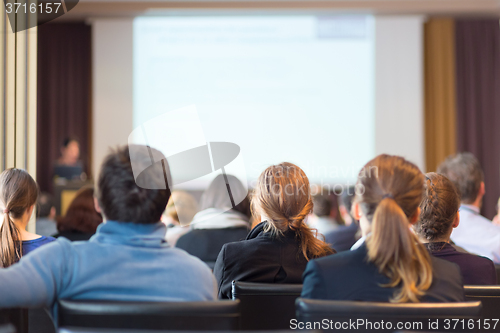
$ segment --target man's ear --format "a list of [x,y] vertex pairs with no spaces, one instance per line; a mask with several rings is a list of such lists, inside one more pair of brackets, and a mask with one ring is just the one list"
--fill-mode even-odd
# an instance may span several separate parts
[[100,214],[102,214],[102,212],[98,202],[97,198],[94,197],[94,206],[96,211]]
[[460,218],[459,212],[457,210],[456,216],[452,224],[453,229],[454,228],[457,228],[459,224]]
[[481,182],[480,189],[479,188],[479,193],[478,195],[482,197],[483,196],[485,195],[485,183],[483,182]]
[[412,225],[418,222],[421,211],[421,209],[422,208],[418,207],[415,213],[410,217],[409,221],[411,225]]

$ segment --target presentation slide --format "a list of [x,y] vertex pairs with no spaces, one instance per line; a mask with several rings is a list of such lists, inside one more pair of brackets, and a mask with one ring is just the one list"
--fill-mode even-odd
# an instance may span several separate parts
[[[369,16],[264,15],[260,16],[225,16],[139,17],[134,22],[134,128],[151,137],[164,130],[170,146],[167,155],[178,154],[209,142],[228,142],[239,146],[238,163],[243,165],[247,183],[251,186],[266,167],[285,161],[295,163],[305,171],[312,183],[327,186],[353,184],[362,166],[375,155],[374,77],[374,43],[373,18]],[[175,122],[168,119],[189,119],[194,122]],[[216,177],[215,173],[202,178],[206,180]],[[226,172],[233,173],[229,165]]]

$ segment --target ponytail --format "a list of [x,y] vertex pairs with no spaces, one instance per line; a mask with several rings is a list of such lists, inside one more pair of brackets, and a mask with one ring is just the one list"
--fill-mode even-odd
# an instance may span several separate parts
[[266,232],[271,232],[277,235],[281,235],[289,229],[294,231],[297,239],[300,241],[300,251],[306,260],[316,258],[335,253],[328,244],[316,237],[313,231],[305,223],[305,218],[312,212],[313,204],[310,192],[309,180],[303,171],[297,166],[291,163],[285,162],[278,165],[274,165],[267,168],[260,176],[252,200],[252,208],[255,216],[262,214],[269,218],[268,224],[264,230]]
[[300,247],[303,255],[307,260],[316,258],[324,256],[335,253],[329,245],[323,241],[317,238],[318,229],[312,229],[308,227],[304,221],[307,215],[311,212],[313,203],[310,199],[306,205],[298,215],[291,219],[289,226],[289,228],[295,231],[297,236],[300,240]]
[[0,265],[5,268],[10,266],[15,263],[19,260],[22,254],[22,243],[19,229],[16,227],[8,212],[4,212],[4,217],[2,225],[0,227]]
[[419,302],[419,299],[432,284],[432,268],[429,254],[425,247],[419,242],[417,237],[410,231],[408,218],[403,210],[390,195],[382,199],[377,206],[373,215],[371,232],[366,241],[368,252],[368,260],[372,262],[379,268],[379,272],[389,277],[390,282],[383,287],[396,287],[401,284],[401,289],[396,292],[390,301],[395,303],[412,302]]
[[29,207],[35,204],[38,196],[38,188],[36,183],[30,175],[25,170],[12,168],[5,170],[0,174],[0,200],[4,208],[3,212],[4,216],[0,226],[0,266],[7,267],[17,262],[22,257],[22,243],[21,232],[15,224],[13,219],[20,219]]

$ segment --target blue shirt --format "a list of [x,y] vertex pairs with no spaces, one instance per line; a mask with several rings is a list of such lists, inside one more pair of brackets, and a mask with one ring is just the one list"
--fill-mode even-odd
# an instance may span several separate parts
[[217,289],[215,279],[209,268],[201,261],[182,250],[170,247],[164,240],[166,228],[162,222],[148,225],[107,221],[99,226],[95,235],[88,241],[71,242],[64,238],[60,238],[22,257],[18,263],[0,271],[0,307],[53,306],[58,299],[75,299],[130,301],[204,301],[216,299]]
[[30,240],[26,240],[22,241],[22,248],[23,256],[43,245],[49,243],[56,240],[54,239],[56,238],[43,236],[41,237],[36,239]]

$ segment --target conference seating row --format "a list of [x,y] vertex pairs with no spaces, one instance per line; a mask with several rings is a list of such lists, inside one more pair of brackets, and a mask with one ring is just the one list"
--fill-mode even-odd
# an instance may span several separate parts
[[[364,302],[311,300],[300,298],[302,285],[248,283],[244,282],[233,282],[233,300],[225,300],[210,302],[171,302],[167,303],[147,302],[75,301],[61,300],[58,305],[58,327],[62,329],[117,329],[121,331],[133,329],[151,333],[155,330],[187,330],[194,331],[209,330],[216,331],[251,330],[260,331],[266,330],[311,329],[339,328],[338,323],[356,322],[356,325],[342,326],[342,332],[394,331],[401,328],[408,329],[429,330],[431,324],[438,322],[442,331],[470,331],[462,327],[471,320],[478,329],[485,319],[492,320],[500,318],[500,286],[466,286],[465,291],[468,302],[458,303],[436,303],[402,304]],[[28,333],[27,310],[0,310],[4,316],[11,318],[10,322],[17,328],[17,333]],[[406,326],[398,327],[396,323],[411,323],[422,322],[421,326],[412,327]],[[491,321],[489,331],[500,331],[500,322],[492,329],[495,322]],[[386,325],[384,330],[377,323],[383,320],[392,323],[390,327]],[[455,327],[446,326],[446,320],[454,319]],[[315,326],[307,323],[320,323]]]

